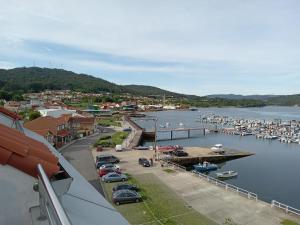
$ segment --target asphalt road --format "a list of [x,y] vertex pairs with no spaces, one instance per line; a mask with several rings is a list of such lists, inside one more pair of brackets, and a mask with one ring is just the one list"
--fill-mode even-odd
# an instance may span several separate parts
[[[97,171],[95,167],[95,163],[92,154],[91,150],[94,143],[101,135],[102,134],[98,135],[92,136],[77,140],[76,142],[64,148],[61,152],[64,157],[72,164],[74,168],[78,170],[78,172],[88,180],[88,182],[94,186],[96,190],[104,196],[104,194]],[[103,135],[106,135],[110,133],[108,133],[103,133]]]

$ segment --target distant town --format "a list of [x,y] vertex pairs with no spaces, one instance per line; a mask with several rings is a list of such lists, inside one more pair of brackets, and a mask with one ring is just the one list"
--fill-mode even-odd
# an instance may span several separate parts
[[[23,94],[21,101],[10,101],[2,100],[4,108],[17,113],[25,121],[23,126],[41,135],[53,145],[58,148],[74,139],[86,136],[94,133],[99,128],[98,125],[107,126],[113,125],[120,126],[116,120],[118,119],[116,115],[123,114],[131,114],[135,112],[166,110],[185,109],[190,108],[186,105],[182,104],[173,104],[173,97],[159,96],[137,97],[128,94],[116,96],[113,96],[109,93],[100,93],[102,94],[76,92],[68,90],[51,90],[38,93],[29,93]],[[115,119],[102,119],[110,117]]]

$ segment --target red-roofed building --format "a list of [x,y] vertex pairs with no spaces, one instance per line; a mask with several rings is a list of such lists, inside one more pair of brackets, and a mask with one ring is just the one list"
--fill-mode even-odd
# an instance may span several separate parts
[[70,120],[71,131],[73,136],[80,137],[86,136],[94,133],[96,128],[96,121],[94,117],[71,117]]
[[70,124],[69,120],[71,117],[71,115],[63,115],[60,117],[56,118],[48,116],[44,117],[40,117],[34,120],[24,123],[24,127],[33,131],[43,136],[50,143],[54,146],[59,148],[60,147],[71,140],[72,138],[70,130]]

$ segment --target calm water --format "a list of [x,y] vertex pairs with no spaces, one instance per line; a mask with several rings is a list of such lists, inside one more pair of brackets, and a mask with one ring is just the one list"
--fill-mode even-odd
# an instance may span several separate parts
[[[237,178],[225,181],[258,194],[259,198],[268,202],[272,200],[276,200],[294,207],[300,209],[300,145],[296,144],[284,144],[274,140],[263,140],[250,136],[243,137],[220,134],[209,134],[204,137],[201,133],[193,132],[192,134],[193,138],[168,141],[159,141],[159,145],[179,144],[185,146],[201,146],[210,147],[218,143],[222,143],[225,148],[239,149],[254,152],[256,155],[227,162],[218,171],[233,170],[238,171],[239,175]],[[264,119],[268,120],[280,118],[284,120],[300,120],[300,108],[296,107],[266,107],[262,108],[216,108],[202,109],[198,112],[186,111],[169,111],[150,113],[147,115],[157,116],[158,120],[158,124],[164,124],[168,121],[172,127],[178,127],[178,123],[182,123],[187,127],[200,127],[200,123],[195,122],[196,118],[200,115],[211,113],[218,115],[225,115],[238,118]],[[140,122],[141,125],[149,129],[153,128],[153,122]],[[159,139],[167,138],[166,134],[158,134]],[[177,137],[184,136],[184,134],[177,133]],[[209,175],[214,176],[216,171]],[[149,145],[150,143],[144,143]]]

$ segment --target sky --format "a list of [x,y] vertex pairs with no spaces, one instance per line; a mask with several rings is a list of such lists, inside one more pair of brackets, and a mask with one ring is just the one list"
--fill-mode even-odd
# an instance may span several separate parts
[[137,84],[150,85],[181,93],[201,95],[216,94],[293,94],[300,93],[300,0],[131,0],[15,0],[0,0],[0,68],[7,68],[37,66],[41,67],[58,68],[94,75],[118,84]]

